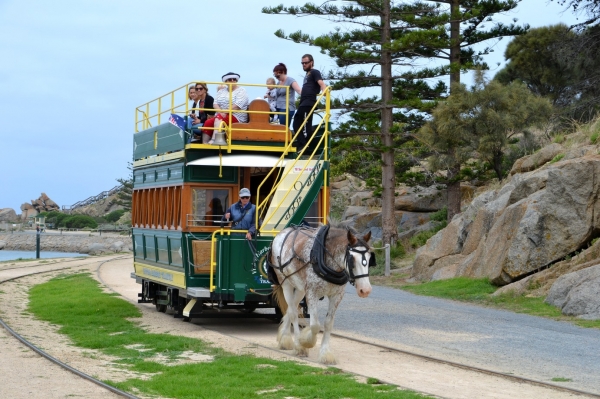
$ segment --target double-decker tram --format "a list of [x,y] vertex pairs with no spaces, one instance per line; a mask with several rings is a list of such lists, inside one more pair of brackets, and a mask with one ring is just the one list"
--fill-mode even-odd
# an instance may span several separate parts
[[[152,302],[161,313],[170,308],[175,316],[187,319],[205,317],[280,317],[271,294],[273,285],[267,280],[265,257],[274,236],[289,225],[309,224],[314,227],[326,222],[329,206],[328,173],[329,169],[328,150],[330,107],[329,89],[321,94],[312,112],[321,116],[307,145],[299,152],[294,145],[295,138],[291,130],[288,110],[278,113],[285,116],[286,124],[271,123],[269,104],[261,98],[250,100],[247,110],[232,109],[233,99],[229,94],[229,108],[218,111],[230,115],[234,112],[248,114],[247,123],[217,122],[212,128],[212,143],[190,141],[196,128],[178,122],[192,111],[215,112],[207,108],[191,108],[188,98],[188,87],[196,83],[191,82],[136,108],[133,150],[133,182],[132,214],[134,257],[134,271],[132,275],[141,286],[138,302]],[[239,200],[238,194],[243,187],[250,190],[252,203],[256,205],[255,224],[257,232],[251,240],[246,238],[246,230],[238,230],[230,223],[222,222],[224,212]],[[249,92],[264,92],[266,85],[235,83]],[[202,82],[206,87],[215,88],[223,82]],[[256,308],[271,308],[267,311],[254,312]]]

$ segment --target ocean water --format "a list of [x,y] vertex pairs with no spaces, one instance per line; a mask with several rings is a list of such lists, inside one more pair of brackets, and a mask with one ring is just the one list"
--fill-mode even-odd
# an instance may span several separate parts
[[[36,259],[36,251],[22,251],[4,250],[0,250],[0,261],[4,261],[15,260],[20,258],[25,259]],[[60,252],[50,251],[40,251],[40,257],[45,259],[50,258],[77,257],[81,256],[85,257],[89,255],[74,253]]]

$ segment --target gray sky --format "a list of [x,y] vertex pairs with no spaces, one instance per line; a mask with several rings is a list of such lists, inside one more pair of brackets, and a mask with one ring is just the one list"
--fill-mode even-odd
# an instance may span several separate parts
[[[289,33],[301,29],[312,35],[332,30],[334,25],[317,18],[263,15],[260,11],[263,5],[278,5],[281,1],[222,0],[206,8],[204,1],[108,0],[49,1],[35,0],[0,0],[0,204],[0,208],[13,208],[19,214],[21,204],[37,198],[42,191],[60,205],[70,205],[118,185],[116,178],[128,176],[127,163],[132,158],[132,139],[135,107],[194,80],[218,81],[228,71],[238,72],[245,83],[263,83],[278,62],[288,65],[288,74],[298,80],[302,78],[301,55],[308,52],[315,56],[317,68],[325,71],[334,67],[334,63],[315,48],[278,39],[272,33],[280,27]],[[514,18],[535,27],[563,22],[570,24],[576,20],[569,12],[561,13],[562,8],[545,0],[524,0],[515,12],[503,18],[507,20]],[[496,62],[503,61],[503,51],[510,39],[506,38],[494,46],[495,52],[486,59],[495,74]],[[250,90],[251,98],[262,95],[262,90]],[[306,1],[288,1],[285,5],[302,4]]]

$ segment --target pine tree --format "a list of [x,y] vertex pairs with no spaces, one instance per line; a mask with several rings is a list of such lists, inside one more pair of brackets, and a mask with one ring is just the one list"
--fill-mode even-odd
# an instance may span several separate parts
[[127,167],[130,171],[129,177],[116,179],[116,181],[122,185],[122,186],[117,195],[117,199],[115,203],[121,206],[123,206],[126,211],[131,211],[132,202],[133,184],[132,165],[129,161]]

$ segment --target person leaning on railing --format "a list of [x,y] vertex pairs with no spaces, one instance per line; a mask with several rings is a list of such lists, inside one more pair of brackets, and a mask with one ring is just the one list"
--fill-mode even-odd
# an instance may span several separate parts
[[[249,188],[242,188],[239,192],[239,196],[240,200],[227,209],[221,220],[222,225],[231,223],[231,230],[248,230],[245,236],[249,241],[256,233],[255,214],[256,210],[256,206],[250,202],[250,198],[251,194]],[[242,233],[232,233],[238,235]]]
[[[207,119],[203,127],[211,129],[203,129],[202,142],[212,144],[213,129],[215,125],[219,125],[222,120],[229,125],[230,94],[229,87],[231,87],[231,110],[248,110],[249,100],[245,89],[237,85],[240,75],[236,73],[230,72],[222,76],[222,82],[228,83],[225,88],[218,90],[214,104],[214,108],[218,113],[212,118]],[[248,123],[248,114],[244,112],[232,112],[231,119],[231,123]]]
[[[287,77],[287,68],[284,63],[280,63],[274,67],[273,72],[274,75],[279,81],[278,85],[283,86],[290,86],[287,106],[288,112],[288,126],[291,122],[296,109],[295,104],[295,93],[301,94],[301,89],[298,83],[291,77]],[[286,88],[276,88],[276,112],[286,112]],[[277,115],[280,125],[286,125],[286,115],[284,114]]]

